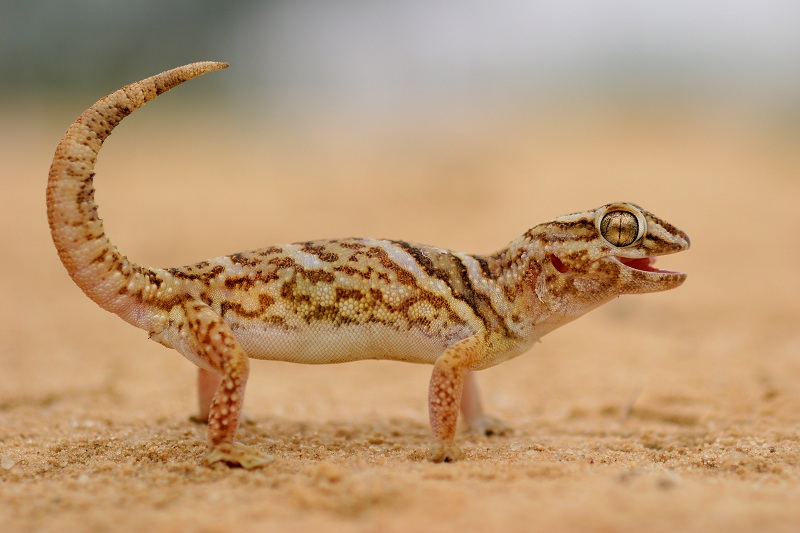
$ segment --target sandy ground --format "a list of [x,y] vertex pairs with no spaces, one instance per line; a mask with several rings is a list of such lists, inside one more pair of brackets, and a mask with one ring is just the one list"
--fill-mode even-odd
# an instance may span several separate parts
[[686,285],[669,293],[622,298],[551,334],[528,354],[479,374],[486,407],[513,427],[511,435],[489,438],[460,435],[468,458],[456,464],[430,464],[424,460],[427,439],[426,390],[430,367],[381,362],[312,367],[270,362],[255,362],[246,404],[249,421],[240,431],[241,440],[277,457],[270,467],[253,472],[199,466],[205,447],[205,429],[187,419],[195,410],[193,365],[87,300],[66,276],[49,239],[44,210],[45,177],[56,141],[79,108],[22,126],[10,110],[1,126],[0,293],[0,531],[15,531],[703,531],[797,531],[800,527],[800,368],[798,238],[800,234],[798,128],[718,114],[548,116],[406,127],[384,132],[377,129],[287,131],[242,127],[221,116],[174,117],[160,101],[124,123],[109,142],[98,169],[98,198],[109,233],[125,254],[146,265],[171,266],[273,243],[350,235],[394,237],[472,252],[492,252],[540,220],[618,200],[633,200],[689,232],[694,247],[659,264],[690,273]]

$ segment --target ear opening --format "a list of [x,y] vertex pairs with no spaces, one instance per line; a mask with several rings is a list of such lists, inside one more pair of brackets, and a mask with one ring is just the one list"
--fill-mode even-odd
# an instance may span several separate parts
[[568,272],[569,268],[555,255],[551,254],[550,258],[553,265],[556,270],[562,274]]

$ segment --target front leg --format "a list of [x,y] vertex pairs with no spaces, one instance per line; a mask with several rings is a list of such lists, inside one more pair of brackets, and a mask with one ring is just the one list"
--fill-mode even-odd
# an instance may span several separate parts
[[455,443],[455,437],[459,408],[461,403],[465,377],[471,368],[475,367],[483,355],[484,349],[483,341],[477,335],[462,340],[446,349],[444,353],[435,361],[429,388],[429,415],[433,441],[429,455],[429,459],[434,462],[453,461],[460,459],[463,455],[460,449]]
[[[219,383],[207,413],[208,425],[209,452],[203,461],[207,464],[222,463],[243,467],[248,469],[258,467],[270,462],[271,458],[254,449],[235,442],[235,438],[242,411],[246,384],[249,374],[249,360],[226,323],[208,306],[201,302],[189,302],[184,305],[186,320],[196,356],[202,359],[219,374],[219,381],[206,376],[207,384]],[[201,416],[205,414],[201,405]],[[199,376],[202,380],[205,374]]]

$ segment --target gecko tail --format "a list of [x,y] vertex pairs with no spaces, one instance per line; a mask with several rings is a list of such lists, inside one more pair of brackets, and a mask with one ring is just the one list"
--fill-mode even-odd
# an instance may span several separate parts
[[118,315],[135,326],[151,331],[157,314],[148,311],[148,296],[156,296],[163,272],[140,267],[123,256],[107,237],[94,200],[94,170],[98,154],[104,141],[124,118],[149,101],[184,82],[209,72],[227,67],[227,63],[213,62],[199,62],[172,69],[124,87],[101,99],[80,115],[67,131],[57,147],[50,169],[46,195],[48,219],[52,237],[60,258],[71,277],[87,296],[103,308]]

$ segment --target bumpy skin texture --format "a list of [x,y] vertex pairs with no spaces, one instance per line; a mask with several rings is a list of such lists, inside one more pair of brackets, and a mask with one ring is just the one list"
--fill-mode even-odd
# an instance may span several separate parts
[[150,338],[183,354],[199,367],[200,419],[208,420],[209,452],[205,461],[253,468],[266,464],[271,458],[234,441],[242,410],[250,358],[319,364],[382,358],[434,365],[428,393],[432,441],[430,460],[453,461],[462,455],[454,440],[460,407],[468,427],[487,433],[503,432],[504,424],[483,414],[473,373],[521,354],[543,335],[619,295],[660,291],[680,286],[686,274],[654,269],[654,257],[688,249],[688,235],[632,203],[615,203],[537,225],[493,255],[471,255],[402,241],[354,238],[323,240],[275,246],[226,256],[179,268],[143,268],[124,258],[106,236],[94,202],[94,165],[103,142],[124,117],[165,91],[199,75],[228,66],[209,62],[179,67],[125,87],[98,101],[70,127],[55,152],[47,189],[47,209],[52,236],[62,262],[77,285],[100,306],[149,333]]

